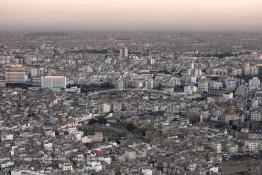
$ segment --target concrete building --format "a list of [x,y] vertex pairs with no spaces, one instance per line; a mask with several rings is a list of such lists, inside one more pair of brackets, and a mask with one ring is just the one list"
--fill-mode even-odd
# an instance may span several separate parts
[[248,63],[245,63],[243,66],[243,72],[245,76],[249,76],[256,75],[258,73],[256,65]]
[[6,87],[6,83],[5,80],[0,80],[0,88]]
[[245,63],[243,66],[243,73],[246,77],[247,76],[251,75],[251,67],[250,63]]
[[249,87],[251,90],[254,89],[259,89],[261,84],[260,79],[256,77],[253,77],[253,78],[249,80]]
[[192,95],[192,94],[197,92],[197,87],[193,85],[189,85],[191,86],[185,86],[184,89],[184,93],[187,95]]
[[64,171],[72,171],[73,168],[71,164],[67,162],[63,163],[59,163],[59,167]]
[[233,93],[227,93],[223,94],[223,96],[224,102],[226,102],[233,99],[234,98]]
[[95,134],[94,135],[90,135],[88,136],[91,140],[93,142],[99,142],[103,141],[103,139],[104,137],[102,132],[95,132]]
[[153,89],[154,87],[154,81],[151,77],[149,80],[145,81],[145,88],[148,89]]
[[27,68],[26,68],[21,65],[7,65],[5,68],[5,79],[6,83],[26,83],[28,80],[28,72]]
[[203,75],[202,69],[200,69],[196,68],[194,72],[195,76],[199,76]]
[[259,149],[259,145],[257,141],[245,141],[244,145],[248,148],[249,151],[258,151]]
[[208,92],[209,82],[209,81],[207,78],[198,83],[198,92],[201,93]]
[[101,105],[101,112],[103,113],[107,113],[111,111],[111,105],[109,103],[105,103]]
[[66,88],[66,76],[42,76],[41,79],[41,87],[44,88]]
[[128,48],[124,47],[126,48],[123,48],[119,49],[119,57],[122,58],[127,58],[129,55]]
[[212,148],[213,146],[214,151],[219,154],[222,152],[222,144],[220,143],[213,143]]
[[223,86],[222,82],[217,82],[213,81],[209,83],[209,87],[212,89],[221,89]]
[[261,121],[262,119],[262,114],[258,111],[252,111],[251,114],[251,120],[254,121]]
[[122,78],[117,81],[117,86],[119,90],[123,90],[124,88],[124,80]]
[[232,73],[231,71],[232,76],[241,76],[243,74],[243,70],[240,68],[232,68]]
[[143,169],[142,171],[143,175],[153,175],[153,173],[151,169]]
[[225,81],[225,85],[227,90],[232,90],[237,88],[237,81],[233,78],[227,78]]
[[238,87],[236,92],[235,93],[236,95],[241,97],[244,98],[248,98],[249,94],[248,89],[248,87],[244,85],[242,85]]
[[230,154],[234,154],[238,153],[239,147],[237,144],[229,144],[227,147],[227,149]]
[[215,69],[211,69],[210,72],[211,75],[222,76],[227,76],[228,74],[228,70],[224,68],[213,68]]
[[131,149],[127,149],[129,150],[125,150],[125,156],[127,160],[133,160],[137,158],[137,154],[135,150]]
[[35,77],[38,76],[38,69],[36,68],[31,68],[30,71],[31,77]]
[[191,69],[193,69],[194,71],[196,64],[196,58],[194,58],[196,57],[192,58],[191,63]]

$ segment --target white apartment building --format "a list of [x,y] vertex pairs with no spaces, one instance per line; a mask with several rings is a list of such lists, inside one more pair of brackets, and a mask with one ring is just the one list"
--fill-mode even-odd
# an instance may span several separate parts
[[41,79],[41,87],[44,88],[66,88],[66,84],[67,80],[66,81],[66,76],[42,76]]
[[260,80],[258,79],[260,78],[254,77],[253,78],[249,80],[249,87],[251,90],[254,89],[259,89],[261,84]]

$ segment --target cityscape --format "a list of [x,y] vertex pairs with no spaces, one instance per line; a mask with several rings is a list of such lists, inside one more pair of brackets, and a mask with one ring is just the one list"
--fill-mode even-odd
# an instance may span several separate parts
[[[233,24],[228,31],[223,28],[202,30],[196,26],[194,31],[186,25],[176,30],[172,28],[163,30],[148,27],[145,31],[138,28],[116,30],[112,27],[94,30],[67,28],[61,23],[62,28],[57,27],[40,30],[28,24],[19,28],[13,20],[2,28],[3,20],[0,27],[0,175],[64,175],[199,175],[215,174],[220,175],[262,175],[262,31],[257,31],[256,27],[252,30],[243,27],[236,31]],[[12,15],[6,16],[10,4],[3,3],[6,7],[2,19],[11,19]],[[39,21],[31,22],[36,26]],[[154,9],[150,5],[148,12]]]

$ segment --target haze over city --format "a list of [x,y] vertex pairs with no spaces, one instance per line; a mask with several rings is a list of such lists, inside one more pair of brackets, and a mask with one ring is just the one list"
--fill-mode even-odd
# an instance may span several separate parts
[[262,5],[262,0],[170,0],[95,0],[27,0],[1,0],[0,11],[0,30],[78,30],[159,30],[181,30],[220,31],[262,31],[262,20],[261,22],[262,13],[261,9]]
[[0,175],[178,175],[262,175],[262,16],[262,0],[0,0]]

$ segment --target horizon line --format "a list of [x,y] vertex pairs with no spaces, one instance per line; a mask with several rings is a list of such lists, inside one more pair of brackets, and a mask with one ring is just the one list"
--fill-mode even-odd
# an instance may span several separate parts
[[127,33],[137,33],[141,32],[144,33],[151,32],[162,33],[166,32],[175,33],[219,33],[262,33],[262,30],[218,30],[204,30],[184,29],[114,29],[110,30],[96,29],[98,30],[92,29],[67,29],[42,29],[44,30],[38,29],[17,29],[19,30],[13,29],[9,30],[5,29],[0,29],[0,32],[9,33],[76,33],[95,32],[104,32],[113,33],[117,32],[122,33],[120,32]]

